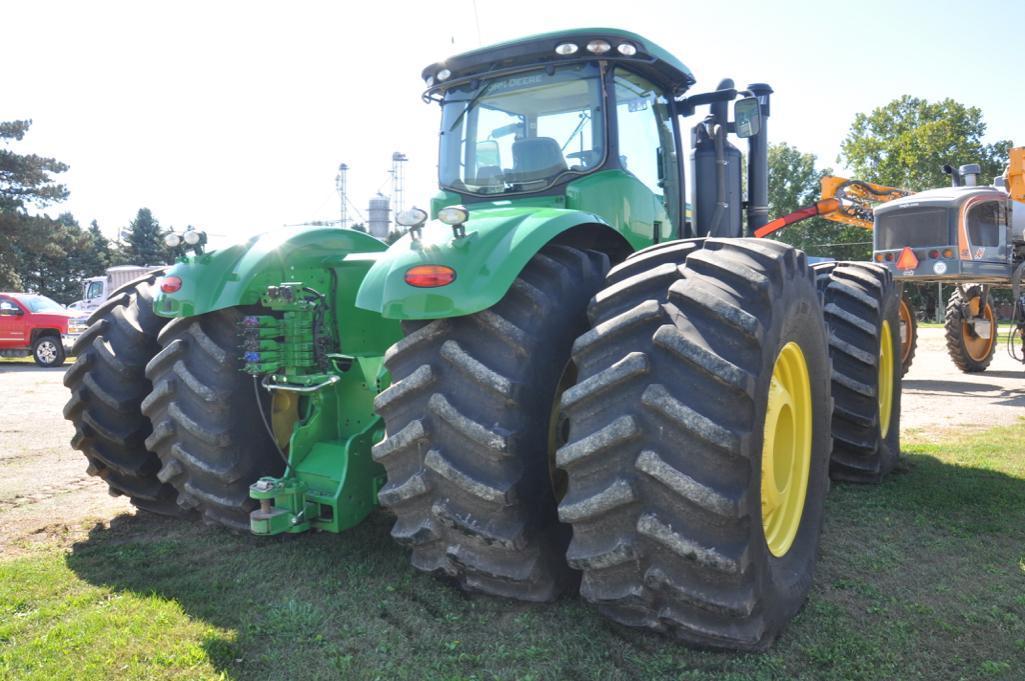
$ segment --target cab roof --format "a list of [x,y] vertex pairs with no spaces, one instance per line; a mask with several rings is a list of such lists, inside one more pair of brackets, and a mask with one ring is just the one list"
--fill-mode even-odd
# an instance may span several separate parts
[[[441,92],[455,84],[463,84],[473,79],[498,76],[551,64],[576,63],[601,59],[616,63],[629,64],[632,70],[667,89],[676,97],[696,82],[692,72],[680,61],[665,49],[637,34],[624,30],[608,28],[582,28],[545,33],[500,43],[459,54],[425,68],[421,74],[428,83],[427,95]],[[613,48],[604,54],[594,54],[586,50],[586,45],[593,40],[606,40]],[[555,52],[555,47],[564,43],[573,43],[578,49],[571,55],[560,55]],[[618,45],[630,42],[636,49],[636,54],[629,56],[622,55],[618,50]],[[446,69],[452,74],[443,81],[438,81],[437,74]]]
[[995,200],[1008,199],[1007,195],[998,188],[991,186],[979,185],[981,186],[950,186],[932,189],[920,192],[876,206],[873,210],[877,214],[884,214],[888,212],[915,205],[926,205],[934,207],[957,206],[969,198],[977,196],[992,195]]

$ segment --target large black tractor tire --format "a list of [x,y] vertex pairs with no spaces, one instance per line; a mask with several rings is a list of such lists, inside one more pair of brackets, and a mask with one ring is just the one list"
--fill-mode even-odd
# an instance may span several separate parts
[[884,266],[858,262],[832,262],[814,266],[824,305],[825,318],[830,332],[829,342],[833,373],[832,388],[834,407],[832,422],[833,448],[830,471],[832,479],[853,482],[877,483],[895,467],[900,452],[901,356],[899,296],[890,272]]
[[387,351],[385,362],[394,382],[376,398],[375,407],[386,423],[386,438],[373,449],[373,457],[386,468],[388,481],[379,494],[380,502],[398,516],[391,536],[412,549],[411,562],[418,569],[454,579],[463,589],[530,601],[551,601],[575,581],[564,560],[570,529],[557,521],[552,437],[558,437],[557,392],[573,374],[567,366],[573,341],[586,327],[586,305],[603,280],[609,264],[605,254],[550,244],[529,262],[503,298],[491,308],[475,314],[412,326],[407,336]]
[[126,495],[137,508],[169,516],[183,516],[182,510],[176,503],[177,491],[157,478],[160,463],[156,454],[146,447],[145,441],[151,432],[151,423],[141,411],[141,403],[152,387],[145,375],[145,365],[158,352],[157,336],[168,320],[153,314],[152,306],[158,275],[154,273],[121,287],[91,315],[89,328],[79,337],[72,351],[78,357],[65,374],[64,384],[73,394],[64,408],[64,416],[76,426],[71,445],[84,453],[88,460],[88,472],[103,479],[108,485],[112,495]]
[[909,370],[916,353],[918,336],[917,317],[911,302],[907,295],[902,294],[900,300],[899,314],[900,318],[901,362],[901,378],[905,376]]
[[[967,373],[984,372],[991,363],[997,344],[998,331],[997,322],[989,296],[982,300],[982,286],[972,285],[962,289],[958,286],[949,298],[945,312],[945,338],[949,356],[960,371]],[[979,315],[990,322],[990,338],[986,339],[978,335],[969,323],[965,308],[975,304],[975,299],[979,299],[978,304]]]
[[[198,316],[173,319],[157,336],[161,349],[146,366],[146,375],[152,383],[152,392],[143,400],[142,411],[153,424],[153,431],[146,441],[147,446],[158,454],[162,465],[157,475],[161,481],[171,484],[178,491],[178,503],[184,510],[198,512],[205,521],[239,531],[249,531],[249,513],[257,506],[247,493],[251,484],[264,475],[279,476],[283,471],[284,461],[262,422],[252,377],[240,371],[241,355],[237,325],[243,314],[238,308],[230,308]],[[266,414],[269,410],[266,396],[261,394]]]
[[[597,295],[590,311],[592,326],[573,346],[579,382],[563,394],[562,407],[569,421],[569,439],[557,453],[557,464],[568,475],[568,490],[559,507],[560,518],[574,529],[567,555],[570,565],[583,571],[581,594],[617,623],[663,632],[693,645],[751,651],[767,647],[802,605],[811,585],[828,482],[831,400],[827,333],[813,275],[803,253],[777,242],[749,239],[709,239],[674,243],[679,258],[623,278],[615,276],[630,271],[629,259],[613,273],[615,282]],[[806,467],[780,464],[787,494],[779,497],[777,487],[767,487],[765,518],[762,511],[763,463],[786,462],[786,449],[775,434],[785,431],[784,414],[799,414],[801,451]],[[797,391],[798,409],[780,407],[780,391],[768,398],[774,373],[795,362],[795,355],[803,356],[808,378]],[[781,536],[776,498],[782,498],[795,519]],[[766,422],[770,422],[770,447],[762,449]],[[807,473],[806,486],[787,477]],[[774,469],[764,484],[776,485]]]

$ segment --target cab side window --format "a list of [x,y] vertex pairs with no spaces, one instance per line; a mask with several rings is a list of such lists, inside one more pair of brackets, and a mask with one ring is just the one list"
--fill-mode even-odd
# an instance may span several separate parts
[[969,239],[972,245],[978,247],[996,247],[1001,245],[1002,241],[1001,237],[1006,230],[1007,222],[1001,204],[995,200],[978,204],[969,209],[967,220],[968,224]]
[[637,75],[621,69],[616,69],[614,80],[615,85],[620,165],[632,174],[662,200],[673,225],[679,225],[680,183],[673,122],[668,97],[652,83]]
[[103,287],[101,282],[95,281],[89,284],[87,289],[86,296],[87,299],[93,299],[99,297],[102,293]]

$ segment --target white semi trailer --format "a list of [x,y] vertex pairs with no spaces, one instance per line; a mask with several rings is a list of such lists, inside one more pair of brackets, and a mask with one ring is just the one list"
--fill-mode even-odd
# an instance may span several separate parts
[[83,281],[83,299],[71,303],[67,308],[86,312],[90,312],[98,307],[108,298],[111,293],[127,283],[153,270],[161,269],[163,266],[150,266],[122,265],[108,268],[103,276],[89,277]]

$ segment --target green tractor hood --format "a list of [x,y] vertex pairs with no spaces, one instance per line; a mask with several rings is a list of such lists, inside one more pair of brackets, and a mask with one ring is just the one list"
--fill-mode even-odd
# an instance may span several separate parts
[[[466,236],[457,237],[452,226],[433,220],[423,225],[421,238],[405,235],[374,263],[365,278],[356,298],[356,306],[391,319],[432,319],[472,314],[490,307],[502,298],[526,264],[545,244],[570,229],[590,225],[600,229],[608,227],[606,221],[597,215],[553,206],[539,206],[535,200],[529,205],[494,205],[487,207],[470,207],[470,218],[464,225]],[[439,265],[453,268],[456,277],[450,284],[433,288],[418,288],[405,282],[405,273],[417,265]]]

